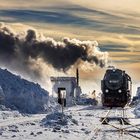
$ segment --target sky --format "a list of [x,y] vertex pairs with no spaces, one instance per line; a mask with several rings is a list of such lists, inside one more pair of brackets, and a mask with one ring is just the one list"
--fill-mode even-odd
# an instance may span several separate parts
[[[108,52],[110,65],[112,65],[118,68],[125,70],[132,78],[133,83],[135,87],[140,83],[140,73],[139,75],[140,67],[140,0],[116,0],[97,0],[61,0],[23,0],[0,0],[0,22],[3,22],[15,29],[16,31],[21,32],[27,28],[32,27],[38,31],[44,34],[44,36],[51,37],[58,41],[64,37],[75,38],[81,40],[95,40],[98,42],[100,50]],[[94,89],[94,87],[99,87],[100,81],[104,74],[106,69],[95,67],[93,71],[89,70],[86,71],[80,70],[81,81],[81,85],[87,87],[90,91]]]

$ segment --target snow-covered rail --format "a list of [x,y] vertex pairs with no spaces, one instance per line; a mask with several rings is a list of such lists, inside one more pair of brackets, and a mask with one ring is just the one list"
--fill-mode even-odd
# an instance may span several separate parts
[[[117,112],[120,112],[121,113],[121,117],[118,117],[118,115],[114,117],[109,117],[110,113],[111,115],[112,108],[106,113],[105,117],[102,117],[101,120],[101,124],[105,124],[110,126],[116,129],[117,129],[117,132],[118,130],[123,138],[124,133],[125,134],[127,134],[138,139],[140,139],[140,137],[131,133],[133,131],[129,132],[128,128],[131,128],[129,127],[125,127],[125,125],[130,125],[130,126],[135,128],[139,130],[139,134],[140,132],[140,128],[138,126],[140,125],[135,125],[130,123],[127,117],[126,110],[127,109],[123,108],[121,110],[116,108],[114,113],[114,110],[113,113],[117,114]],[[108,122],[112,121],[110,120],[118,120],[120,122],[121,126],[122,127],[117,126]]]

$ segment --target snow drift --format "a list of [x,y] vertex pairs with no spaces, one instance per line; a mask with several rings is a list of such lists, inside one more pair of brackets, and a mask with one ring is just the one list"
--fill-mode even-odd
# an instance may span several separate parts
[[49,96],[48,92],[41,88],[39,84],[36,84],[20,78],[20,76],[16,76],[6,70],[0,69],[0,104],[4,105],[9,108],[14,109],[16,109],[22,112],[29,113],[36,113],[47,110],[48,109],[49,100]]

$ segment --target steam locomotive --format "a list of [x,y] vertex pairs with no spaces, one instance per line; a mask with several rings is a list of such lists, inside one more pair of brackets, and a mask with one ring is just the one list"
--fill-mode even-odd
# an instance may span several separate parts
[[123,107],[129,103],[131,99],[131,97],[132,83],[131,78],[126,72],[119,69],[112,68],[107,70],[102,81],[101,82],[102,98],[102,102],[103,106],[110,107]]

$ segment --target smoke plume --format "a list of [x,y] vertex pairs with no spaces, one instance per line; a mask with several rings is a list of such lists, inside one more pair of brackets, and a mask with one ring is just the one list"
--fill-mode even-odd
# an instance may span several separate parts
[[60,71],[66,71],[73,67],[86,64],[92,64],[92,65],[101,67],[101,68],[106,66],[108,61],[108,53],[106,52],[101,52],[98,47],[97,48],[98,44],[96,41],[81,41],[76,39],[72,39],[65,37],[61,42],[57,41],[56,42],[53,38],[45,37],[39,34],[34,30],[29,28],[25,34],[19,34],[14,31],[8,27],[4,25],[0,25],[0,64],[2,64],[13,69],[19,70],[26,73],[31,75],[40,77],[40,72],[43,67],[40,68],[38,61],[39,60],[41,60],[44,65],[51,66],[56,69]]

